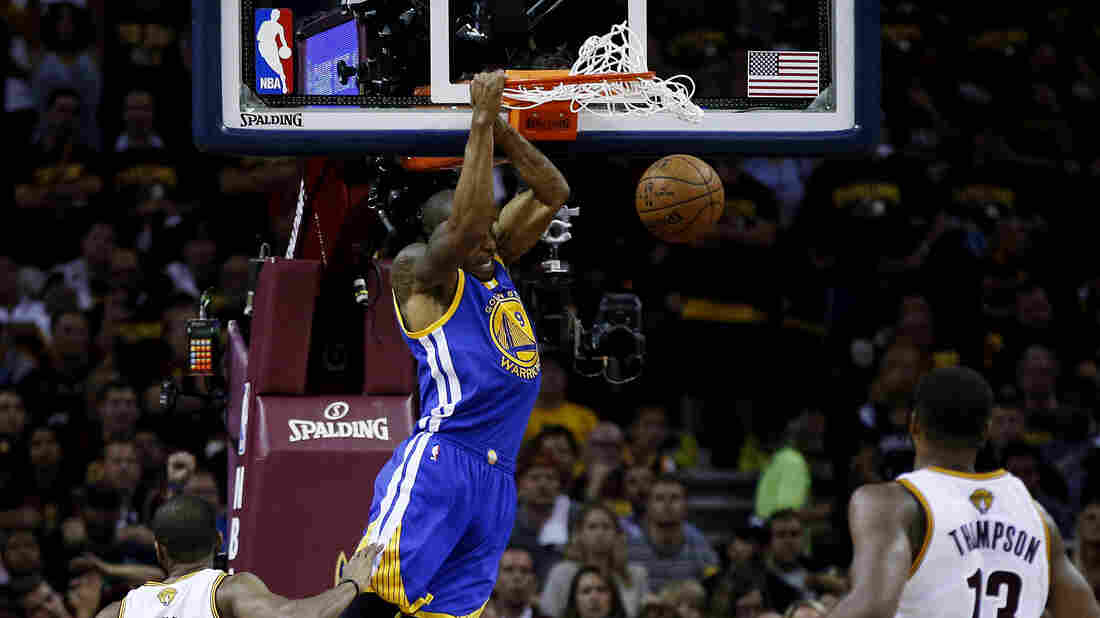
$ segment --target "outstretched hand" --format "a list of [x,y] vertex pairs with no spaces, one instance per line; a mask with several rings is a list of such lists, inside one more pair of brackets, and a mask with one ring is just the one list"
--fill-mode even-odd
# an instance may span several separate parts
[[493,72],[479,73],[475,75],[470,85],[471,102],[476,117],[480,114],[487,120],[491,122],[500,113],[502,95],[506,79],[505,71],[499,70]]
[[91,618],[96,615],[102,600],[104,580],[101,574],[97,571],[88,571],[72,579],[66,597],[69,604],[73,609],[75,618]]
[[194,455],[186,451],[178,451],[171,454],[168,458],[166,464],[166,477],[169,482],[182,485],[187,481],[194,472],[197,466],[196,459]]
[[379,544],[372,544],[356,552],[344,566],[342,573],[344,579],[352,579],[356,584],[362,593],[368,589],[370,579],[376,557],[380,554],[383,549],[383,545]]
[[109,565],[98,556],[92,553],[86,552],[81,555],[73,558],[69,562],[69,570],[80,572],[92,570],[107,574],[109,570]]

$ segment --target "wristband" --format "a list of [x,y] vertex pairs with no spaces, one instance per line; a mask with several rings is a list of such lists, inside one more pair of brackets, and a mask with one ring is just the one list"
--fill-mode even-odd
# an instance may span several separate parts
[[352,583],[356,590],[355,598],[358,598],[361,594],[360,588],[356,582],[353,579],[348,578],[341,580],[340,584],[347,583]]

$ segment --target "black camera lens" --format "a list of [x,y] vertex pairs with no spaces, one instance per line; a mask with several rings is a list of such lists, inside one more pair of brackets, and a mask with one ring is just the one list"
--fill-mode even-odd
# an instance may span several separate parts
[[638,334],[632,329],[626,326],[614,325],[598,331],[594,344],[597,354],[614,358],[620,358],[639,353],[641,345]]

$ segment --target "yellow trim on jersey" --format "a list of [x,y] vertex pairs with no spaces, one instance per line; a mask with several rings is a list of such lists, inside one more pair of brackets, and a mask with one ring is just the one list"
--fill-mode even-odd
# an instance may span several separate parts
[[354,553],[358,552],[365,549],[368,545],[371,534],[378,524],[378,521],[368,523],[368,527],[357,546]]
[[411,332],[407,329],[396,297],[396,293],[393,292],[394,305],[399,325],[407,336],[413,339],[417,339],[425,336],[446,323],[456,311],[459,306],[463,295],[465,279],[463,269],[457,269],[458,275],[458,282],[455,293],[450,305],[443,315],[437,319],[428,326],[419,330]]
[[125,612],[126,601],[126,597],[124,597],[121,602],[118,615],[118,618],[123,618],[124,610]]
[[[382,599],[399,607],[400,611],[396,616],[414,616],[418,618],[479,618],[488,602],[488,600],[479,608],[472,613],[462,616],[456,616],[444,613],[421,611],[420,608],[434,600],[434,595],[429,593],[411,603],[407,599],[400,573],[400,540],[401,528],[399,524],[393,535],[381,554],[378,568],[372,576],[367,590],[376,594]],[[360,551],[368,545],[373,531],[378,525],[377,521],[369,524],[355,551]]]
[[166,586],[173,585],[178,582],[188,578],[201,572],[206,569],[205,568],[185,574],[176,579],[169,583],[161,582],[148,581],[143,585],[150,586]]
[[898,479],[898,483],[907,489],[918,501],[924,510],[926,521],[926,527],[924,539],[922,545],[911,566],[909,576],[911,578],[915,575],[920,566],[933,538],[934,530],[934,518],[929,504],[921,492],[916,486],[906,479]]
[[459,616],[438,612],[434,612],[420,611],[413,614],[416,618],[479,618],[484,610],[488,602],[488,598],[483,605],[473,612],[463,616]]
[[212,586],[210,596],[210,602],[211,612],[214,618],[221,618],[217,607],[216,598],[216,594],[219,587],[225,578],[227,573],[220,573]]
[[[373,592],[386,601],[398,607],[401,613],[409,616],[416,615],[419,608],[430,602],[434,597],[430,594],[410,602],[407,597],[401,573],[400,552],[401,525],[399,523],[392,536],[381,553],[378,566],[369,581],[368,591]],[[372,531],[376,524],[372,523],[358,546],[356,552],[365,547]]]
[[972,473],[948,469],[937,466],[928,466],[927,469],[951,476],[973,480],[990,480],[1002,477],[1007,473],[1005,469],[999,469],[991,472],[983,473]]
[[1049,527],[1038,502],[1033,499],[1033,504],[1039,517],[1041,523],[1043,527],[1046,543],[1046,552],[1048,559],[1048,584],[1053,582],[1052,572],[1053,566],[1051,543],[1051,536]]
[[[494,275],[489,281],[481,281],[482,285],[488,289],[492,290],[499,286],[499,279]],[[508,267],[498,253],[493,253],[493,260],[500,264],[507,274]]]

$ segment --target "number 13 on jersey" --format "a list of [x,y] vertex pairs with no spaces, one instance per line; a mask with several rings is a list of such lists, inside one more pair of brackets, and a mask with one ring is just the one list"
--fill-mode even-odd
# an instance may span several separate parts
[[995,618],[1015,618],[1019,603],[1022,586],[1022,579],[1018,574],[1007,571],[993,571],[985,581],[983,590],[983,571],[979,568],[966,580],[968,585],[974,592],[974,601],[972,618],[983,618],[981,611],[983,594],[988,597],[1001,598],[1003,589],[1005,591],[1004,604],[996,611]]

